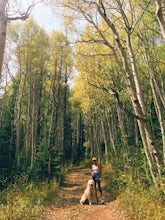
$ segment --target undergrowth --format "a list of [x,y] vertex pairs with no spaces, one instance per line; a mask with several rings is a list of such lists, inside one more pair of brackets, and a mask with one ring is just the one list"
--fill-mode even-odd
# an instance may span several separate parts
[[103,176],[105,185],[104,189],[109,193],[110,200],[113,200],[118,199],[118,200],[123,208],[128,212],[129,216],[131,216],[131,220],[164,220],[165,218],[165,205],[164,196],[162,192],[151,184],[152,185],[146,185],[142,183],[143,182],[137,179],[135,181],[130,174],[114,170],[110,164],[109,164],[105,166],[104,165],[104,169]]
[[58,188],[58,184],[54,181],[53,180],[48,183],[47,182],[37,183],[39,184],[33,183],[13,184],[5,190],[4,191],[0,193],[0,220],[8,219],[9,220],[28,220],[39,219],[42,215],[47,204],[54,199],[55,194]]
[[62,182],[65,175],[71,168],[73,164],[68,164],[62,168],[58,175],[57,179],[57,175],[48,180],[43,181],[35,180],[28,181],[28,175],[24,173],[15,176],[12,184],[11,184],[5,189],[0,193],[0,220],[37,220],[41,218],[44,212],[54,199],[57,192]]
[[135,183],[131,183],[130,182],[124,192],[120,195],[119,200],[125,209],[127,209],[132,217],[131,219],[134,220],[164,220],[165,218],[165,206],[163,197],[162,192],[157,189],[153,186],[151,186],[147,188],[143,187],[141,183]]

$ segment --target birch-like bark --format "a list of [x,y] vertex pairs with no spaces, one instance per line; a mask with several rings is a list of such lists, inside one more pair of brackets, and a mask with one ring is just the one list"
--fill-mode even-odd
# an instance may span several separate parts
[[165,40],[165,0],[156,0],[156,13],[160,27],[162,34],[162,35]]
[[[161,183],[161,175],[159,162],[157,157],[155,148],[153,145],[154,142],[152,136],[150,128],[147,121],[146,120],[145,107],[142,98],[141,94],[141,90],[139,86],[138,76],[137,74],[132,52],[130,39],[129,38],[130,36],[127,37],[128,41],[127,42],[129,55],[131,60],[132,60],[132,64],[131,65],[132,69],[130,69],[127,59],[127,57],[126,52],[121,43],[119,35],[115,26],[111,21],[106,15],[104,11],[105,9],[101,0],[99,2],[98,8],[97,8],[100,15],[107,24],[112,31],[113,35],[114,35],[118,50],[120,51],[120,54],[122,59],[124,71],[123,72],[125,76],[126,82],[129,89],[130,94],[135,114],[139,117],[138,121],[138,125],[140,130],[141,137],[143,142],[143,145],[145,149],[146,155],[150,169],[151,175],[153,179],[153,182],[157,185]],[[156,177],[154,173],[154,168],[156,165],[157,171]]]
[[[7,25],[7,21],[20,20],[26,20],[29,16],[32,10],[37,3],[37,2],[34,1],[27,9],[25,12],[20,13],[20,15],[15,17],[10,17],[7,13],[7,4],[9,4],[9,0],[0,0],[0,78],[1,80],[1,76],[3,61],[5,47],[6,37]],[[15,14],[17,13],[16,11]]]
[[33,166],[35,157],[36,141],[35,142],[36,132],[35,127],[36,123],[36,119],[35,104],[35,80],[34,81],[32,87],[32,97],[31,101],[32,105],[31,118],[31,169]]
[[101,125],[103,137],[105,146],[105,161],[107,165],[108,163],[108,146],[106,134],[106,130],[104,124],[103,116],[100,112],[101,116],[101,120],[100,118],[101,122]]
[[3,62],[4,53],[6,38],[7,23],[6,12],[6,7],[8,0],[0,0],[0,80],[1,78],[1,74]]
[[[16,100],[16,110],[17,108],[16,115],[16,157],[18,157],[20,151],[20,147],[21,131],[21,118],[22,106],[21,102],[22,102],[23,93],[23,89],[18,88],[18,94]],[[25,81],[24,79],[23,85],[25,85]],[[20,83],[19,81],[19,85],[20,87]]]
[[97,115],[92,116],[94,117],[93,122],[93,130],[94,134],[93,132],[94,139],[94,143],[95,151],[97,154],[98,160],[100,164],[101,159],[101,155],[100,144],[100,134],[99,136],[100,132],[100,127],[98,125],[100,124],[97,119],[96,116]]
[[108,129],[108,131],[110,142],[112,146],[112,148],[114,152],[115,156],[117,156],[117,153],[115,145],[114,138],[112,132],[112,126],[110,124],[110,118],[108,117],[108,113],[106,108],[105,113],[106,118]]
[[[154,101],[154,103],[156,110],[157,115],[160,127],[162,137],[163,149],[163,162],[165,165],[165,126],[164,119],[162,118],[164,118],[163,114],[164,115],[163,111],[161,109],[161,105],[159,99],[162,100],[160,96],[158,95],[161,93],[158,87],[154,74],[153,70],[150,64],[146,49],[145,44],[144,47],[145,58],[148,68],[149,72],[150,80],[151,87]],[[157,92],[158,90],[159,92],[159,93]],[[162,103],[163,105],[163,102]]]

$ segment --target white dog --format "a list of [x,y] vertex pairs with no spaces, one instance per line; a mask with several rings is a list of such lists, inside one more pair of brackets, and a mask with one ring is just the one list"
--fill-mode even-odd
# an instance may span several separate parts
[[89,201],[89,205],[93,204],[92,203],[92,198],[93,196],[96,200],[95,185],[94,180],[90,179],[89,181],[88,179],[87,187],[84,192],[81,198],[80,203],[82,206],[86,201],[87,200]]

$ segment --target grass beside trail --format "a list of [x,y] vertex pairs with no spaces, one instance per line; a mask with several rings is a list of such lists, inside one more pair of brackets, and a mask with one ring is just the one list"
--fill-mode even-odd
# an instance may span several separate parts
[[151,184],[150,186],[146,186],[141,180],[137,178],[136,181],[134,180],[130,174],[126,173],[119,172],[114,170],[110,164],[105,166],[104,167],[103,172],[103,176],[105,184],[105,189],[109,194],[111,199],[113,200],[117,199],[121,205],[126,211],[131,218],[133,220],[165,220],[165,199],[164,195],[162,191]]
[[130,183],[125,191],[120,195],[120,199],[119,199],[124,208],[128,210],[132,217],[132,220],[136,219],[143,220],[165,220],[165,208],[164,197],[160,191],[156,189],[152,186],[147,189],[145,189],[142,185],[137,183],[132,184]]
[[[160,190],[156,189],[153,185],[149,186],[143,185],[137,178],[136,182],[132,179],[131,175],[127,174],[120,173],[115,171],[110,164],[103,167],[104,190],[109,194],[110,200],[115,200],[116,198],[132,218],[130,219],[147,220],[165,220],[165,203],[164,196]],[[0,192],[0,220],[36,220],[40,218],[45,210],[53,200],[59,188],[59,184],[54,180],[49,181],[51,182],[28,183],[25,181],[22,182],[20,181],[8,187],[7,189]],[[86,167],[90,167],[90,164],[85,163],[81,164]],[[68,172],[66,170],[65,174]]]
[[2,192],[0,194],[0,220],[8,219],[9,220],[19,220],[39,219],[39,218],[43,213],[46,206],[50,201],[52,201],[58,189],[58,184],[54,181],[53,180],[49,183],[45,182],[40,183],[36,183],[18,184],[12,185]]

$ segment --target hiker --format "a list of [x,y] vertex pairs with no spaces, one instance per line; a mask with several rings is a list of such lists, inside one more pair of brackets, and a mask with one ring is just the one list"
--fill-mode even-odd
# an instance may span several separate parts
[[100,199],[102,203],[104,202],[102,196],[101,180],[102,178],[102,170],[101,165],[97,163],[97,159],[98,158],[94,157],[92,159],[92,179],[93,179],[95,183],[96,199],[97,197],[97,190],[96,185],[97,185],[99,193],[100,193]]

